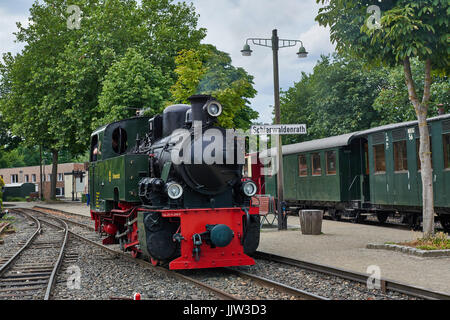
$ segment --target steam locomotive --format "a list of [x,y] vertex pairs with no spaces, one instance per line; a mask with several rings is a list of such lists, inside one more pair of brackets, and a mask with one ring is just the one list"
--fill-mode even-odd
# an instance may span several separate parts
[[95,230],[104,235],[103,244],[119,244],[123,250],[130,251],[134,257],[143,256],[150,259],[153,264],[169,264],[169,269],[186,269],[249,265],[256,263],[250,256],[259,246],[259,209],[250,201],[257,192],[257,185],[250,179],[243,177],[244,153],[246,148],[241,146],[242,139],[217,125],[217,119],[223,111],[221,103],[209,95],[197,95],[189,98],[190,105],[181,104],[167,107],[163,113],[151,118],[142,116],[111,123],[96,130],[91,136],[89,183],[91,199],[91,216],[95,223]]

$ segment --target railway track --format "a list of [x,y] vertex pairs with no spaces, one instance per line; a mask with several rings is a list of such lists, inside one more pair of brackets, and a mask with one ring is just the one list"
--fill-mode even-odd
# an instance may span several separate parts
[[60,268],[68,236],[68,226],[62,221],[63,226],[57,228],[47,225],[46,221],[41,220],[23,211],[14,209],[14,211],[22,214],[30,219],[36,226],[36,230],[23,244],[0,268],[0,299],[40,299],[49,300],[55,281],[56,274]]
[[[238,295],[229,293],[210,284],[206,281],[202,281],[191,276],[177,272],[172,271],[160,266],[153,266],[150,262],[140,259],[133,258],[130,254],[119,251],[103,245],[94,240],[87,237],[88,235],[92,234],[93,230],[92,226],[87,225],[84,223],[77,222],[60,216],[63,212],[56,211],[58,218],[73,226],[69,230],[69,235],[85,242],[98,247],[111,253],[118,254],[133,262],[138,264],[146,268],[150,268],[155,269],[171,277],[175,277],[179,280],[192,283],[200,288],[211,292],[220,299],[229,300],[241,300],[243,295]],[[243,271],[228,269],[221,270],[228,275],[234,275],[236,278],[235,282],[242,282],[244,278],[250,281],[254,284],[252,285],[266,288],[277,296],[277,294],[288,296],[295,299],[308,300],[326,300],[328,299],[277,282],[272,280],[250,274]],[[45,212],[32,210],[37,214],[49,215],[49,211]]]
[[[351,281],[357,282],[363,284],[367,284],[368,276],[367,274],[359,273],[329,266],[305,261],[297,260],[263,252],[257,252],[255,258],[287,265],[328,275]],[[384,293],[389,290],[397,292],[414,297],[427,300],[450,300],[450,295],[445,293],[433,291],[418,287],[386,279],[380,279],[381,291]]]
[[[84,223],[77,222],[70,219],[57,216],[71,226],[69,229],[69,234],[81,240],[96,246],[111,253],[118,254],[131,261],[140,265],[145,268],[149,268],[160,271],[171,277],[174,277],[182,281],[188,281],[199,287],[212,293],[220,299],[230,300],[243,299],[242,295],[228,292],[222,289],[218,289],[219,286],[209,279],[195,276],[195,272],[199,273],[212,272],[212,278],[217,277],[219,282],[223,282],[216,269],[208,270],[176,272],[171,271],[163,267],[154,267],[151,263],[141,259],[135,259],[129,254],[101,244],[88,236],[92,236],[93,227]],[[235,276],[238,283],[245,281],[254,282],[263,287],[271,288],[288,296],[294,299],[326,300],[326,298],[316,294],[287,285],[277,281],[236,268],[222,268],[220,272],[229,276]],[[271,261],[336,277],[349,281],[357,282],[364,285],[367,283],[368,275],[308,262],[291,259],[262,252],[258,252],[255,258],[262,260]],[[384,293],[388,290],[398,292],[413,297],[421,299],[432,299],[449,300],[450,296],[444,293],[430,291],[422,288],[416,287],[385,279],[381,279],[381,292]],[[38,211],[42,214],[50,215],[50,212],[45,213]],[[63,214],[61,211],[56,214]]]

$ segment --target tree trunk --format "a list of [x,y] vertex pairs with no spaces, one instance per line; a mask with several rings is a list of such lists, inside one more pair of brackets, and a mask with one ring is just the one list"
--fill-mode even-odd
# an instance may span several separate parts
[[52,167],[51,186],[51,197],[50,197],[52,200],[56,200],[56,190],[57,176],[58,156],[58,151],[56,150],[52,150]]
[[434,233],[434,207],[433,184],[433,176],[431,156],[430,145],[430,137],[427,123],[428,103],[430,98],[431,78],[431,65],[430,60],[426,60],[425,74],[424,96],[421,104],[417,96],[412,75],[409,57],[404,60],[404,67],[406,83],[409,94],[409,98],[413,105],[417,115],[420,138],[420,142],[419,155],[421,163],[422,192],[423,212],[423,227],[424,237],[428,237]]

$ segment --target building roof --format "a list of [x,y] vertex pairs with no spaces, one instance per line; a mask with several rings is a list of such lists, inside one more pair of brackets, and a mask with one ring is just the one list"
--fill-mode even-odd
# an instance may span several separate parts
[[[365,130],[326,138],[282,146],[283,155],[287,155],[331,148],[345,146],[349,145],[354,138],[366,137],[371,134],[384,131],[413,126],[418,125],[418,120],[406,122],[391,124],[377,127]],[[427,119],[427,122],[430,122],[439,120],[450,119],[450,114],[446,114]],[[269,156],[269,150],[271,154],[276,154],[276,148],[271,148],[260,153],[260,158],[265,158]]]

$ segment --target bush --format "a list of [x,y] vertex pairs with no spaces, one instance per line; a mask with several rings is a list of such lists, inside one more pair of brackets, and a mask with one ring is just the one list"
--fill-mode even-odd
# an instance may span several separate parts
[[26,202],[26,199],[22,197],[9,197],[5,200],[8,202]]
[[445,250],[450,249],[450,239],[449,239],[447,234],[443,232],[439,232],[434,235],[433,235],[426,237],[417,239],[417,240],[405,243],[401,243],[400,245],[404,245],[414,247],[418,249],[425,250]]

